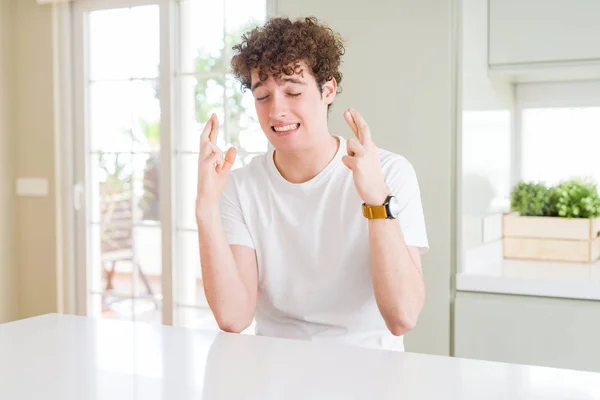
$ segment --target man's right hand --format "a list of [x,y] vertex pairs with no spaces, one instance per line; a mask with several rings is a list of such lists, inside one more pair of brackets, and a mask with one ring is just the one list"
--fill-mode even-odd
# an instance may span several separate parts
[[217,116],[213,114],[204,128],[200,140],[200,146],[198,164],[198,180],[196,206],[196,212],[198,213],[200,207],[209,207],[216,206],[224,189],[233,163],[236,157],[236,149],[232,147],[228,149],[224,157],[222,152],[216,145],[219,128],[219,122]]

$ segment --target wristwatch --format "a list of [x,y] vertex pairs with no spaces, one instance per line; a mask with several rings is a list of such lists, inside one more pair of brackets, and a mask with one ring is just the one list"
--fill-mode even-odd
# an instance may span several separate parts
[[364,202],[362,206],[363,210],[363,215],[368,219],[395,219],[398,217],[400,210],[400,206],[398,201],[394,195],[388,195],[385,201],[382,205],[374,206],[366,205]]

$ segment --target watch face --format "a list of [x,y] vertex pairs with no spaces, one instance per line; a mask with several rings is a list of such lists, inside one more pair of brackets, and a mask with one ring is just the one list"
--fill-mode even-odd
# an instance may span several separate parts
[[389,208],[390,216],[393,218],[397,218],[401,210],[400,205],[396,197],[392,196],[390,199],[389,204]]

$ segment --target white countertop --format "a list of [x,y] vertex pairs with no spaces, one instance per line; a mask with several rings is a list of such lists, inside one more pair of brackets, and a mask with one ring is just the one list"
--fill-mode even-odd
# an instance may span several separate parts
[[201,331],[140,323],[51,314],[0,325],[0,399],[89,400],[156,399],[183,400],[262,399],[292,400],[301,399],[417,399],[421,400],[564,399],[600,399],[600,374],[469,360],[446,357],[365,349],[335,344],[315,343],[209,331]]
[[456,288],[460,291],[469,291],[550,297],[591,300],[600,300],[600,262],[588,263],[579,263],[505,259],[492,262],[469,265],[456,275]]
[[465,253],[463,263],[456,276],[456,290],[461,291],[467,291],[497,293],[589,300],[600,300],[600,261],[590,263],[560,262],[537,260],[526,260],[504,259],[502,255],[502,241],[498,241],[473,248]]

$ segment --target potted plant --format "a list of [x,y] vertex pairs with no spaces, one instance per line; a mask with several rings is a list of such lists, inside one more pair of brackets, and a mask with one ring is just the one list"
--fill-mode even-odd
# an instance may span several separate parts
[[550,187],[542,183],[521,181],[516,184],[511,193],[511,213],[503,215],[503,253],[505,258],[583,262],[591,262],[600,259],[600,195],[597,185],[589,179],[571,179]]

